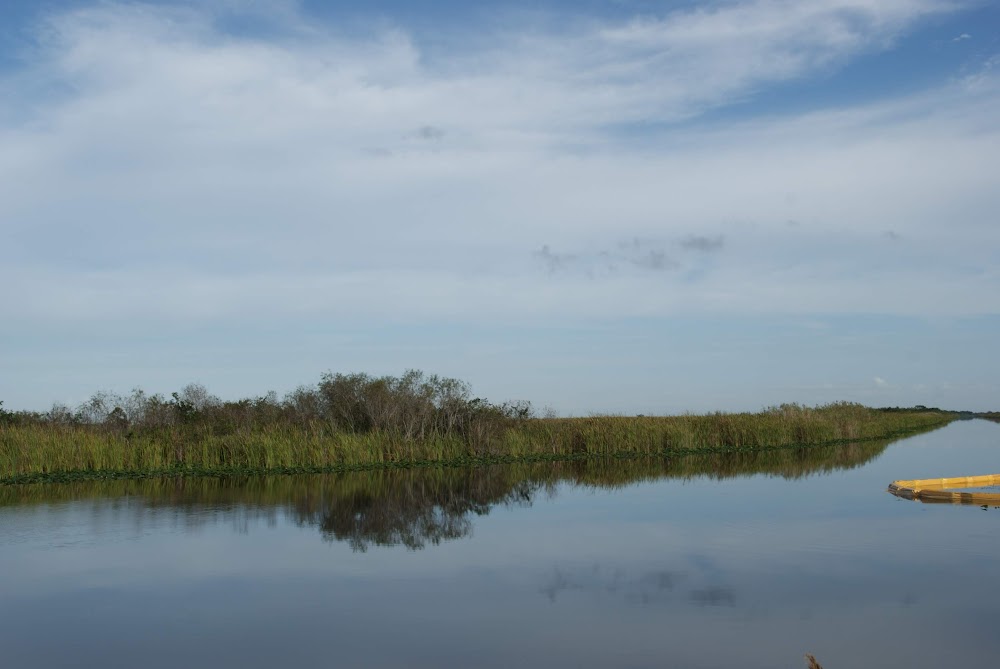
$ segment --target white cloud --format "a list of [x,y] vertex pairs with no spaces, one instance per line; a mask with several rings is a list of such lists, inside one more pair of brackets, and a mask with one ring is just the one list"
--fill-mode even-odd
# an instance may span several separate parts
[[[268,40],[220,34],[212,11],[109,4],[51,18],[31,67],[4,79],[0,131],[0,216],[7,234],[0,279],[28,289],[9,298],[7,312],[30,323],[140,317],[203,320],[292,314],[484,318],[611,317],[697,311],[749,313],[996,313],[1000,306],[995,261],[1000,135],[996,126],[997,88],[993,72],[902,100],[717,126],[676,125],[772,83],[802,77],[885,45],[922,17],[952,9],[951,3],[916,0],[767,2],[731,3],[612,25],[581,21],[558,33],[484,34],[478,46],[459,38],[450,59],[426,57],[418,38],[395,27],[353,37],[304,26],[284,3],[285,33]],[[546,246],[568,255],[592,258],[611,248],[624,263],[664,270],[551,276],[532,254]],[[719,253],[691,254],[670,246],[684,239],[726,240]],[[627,255],[615,245],[632,238],[653,240],[652,255]],[[637,138],[621,128],[633,122],[665,123]],[[888,244],[886,228],[900,236]]]
[[877,2],[831,1],[811,2],[760,0],[755,2],[715,4],[662,18],[637,19],[627,26],[607,29],[600,34],[609,43],[620,47],[632,56],[630,73],[637,74],[637,63],[643,63],[641,82],[666,71],[666,75],[688,102],[703,103],[749,90],[759,85],[804,75],[840,62],[861,52],[886,48],[900,32],[919,18],[956,9],[955,4],[946,2]]

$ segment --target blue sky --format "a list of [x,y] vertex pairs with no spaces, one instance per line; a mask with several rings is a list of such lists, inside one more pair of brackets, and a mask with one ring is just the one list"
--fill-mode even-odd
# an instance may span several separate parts
[[77,404],[97,390],[168,392],[197,381],[225,399],[290,390],[330,370],[397,374],[411,367],[465,379],[490,399],[522,398],[565,414],[752,410],[783,402],[1000,408],[1000,225],[1000,11],[994,3],[941,0],[766,0],[710,2],[299,2],[280,0],[140,3],[8,0],[0,9],[0,274],[5,290],[0,328],[0,398],[7,408],[44,410],[54,402]]

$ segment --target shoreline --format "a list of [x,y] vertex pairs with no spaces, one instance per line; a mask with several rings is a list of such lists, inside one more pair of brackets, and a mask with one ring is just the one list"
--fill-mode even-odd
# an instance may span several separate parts
[[[660,449],[585,450],[510,454],[501,453],[440,458],[372,460],[323,464],[287,464],[274,466],[234,465],[206,466],[181,462],[165,467],[130,469],[81,468],[24,472],[0,477],[0,486],[7,486],[94,481],[187,478],[321,474],[403,469],[480,467],[494,465],[603,460],[667,459],[710,454],[746,454],[773,451],[827,448],[884,440],[894,440],[932,431],[950,424],[955,418],[944,414],[935,414],[937,420],[895,429],[885,433],[854,437],[844,437],[820,441],[746,445],[708,444]],[[608,419],[594,418],[590,419],[558,419],[565,421],[600,421]],[[655,420],[665,421],[673,418],[660,418]],[[928,417],[927,413],[913,414]]]

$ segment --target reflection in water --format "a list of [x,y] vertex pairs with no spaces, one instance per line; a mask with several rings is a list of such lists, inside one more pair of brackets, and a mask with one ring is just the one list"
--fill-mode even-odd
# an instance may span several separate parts
[[701,604],[706,592],[727,593],[730,605],[734,599],[731,589],[724,586],[695,587],[698,575],[686,572],[661,569],[635,574],[628,573],[620,568],[608,568],[598,563],[589,568],[577,569],[570,567],[556,567],[551,576],[539,590],[555,605],[562,595],[575,592],[599,596],[606,595],[619,597],[626,603],[646,606],[669,602],[673,597],[682,596]]
[[735,603],[735,596],[734,592],[731,588],[720,586],[715,586],[696,590],[691,593],[691,600],[698,605],[707,606],[733,606]]
[[917,498],[913,498],[906,500],[918,503],[932,505],[939,505],[977,507],[983,510],[1000,510],[1000,506],[993,504],[983,503],[972,495],[968,495],[967,499],[959,496],[953,499]]
[[[509,667],[739,667],[749,669],[803,666],[803,652],[814,652],[828,667],[911,666],[991,666],[1000,648],[989,584],[1000,549],[995,513],[910,503],[884,494],[887,481],[946,473],[1000,471],[997,425],[976,421],[959,423],[884,450],[884,445],[653,461],[597,461],[509,467],[389,471],[333,476],[137,481],[90,485],[0,487],[0,666],[20,667],[113,667],[226,667],[323,666],[505,669]],[[814,473],[861,466],[827,476]]]
[[553,569],[551,575],[539,590],[555,605],[564,596],[614,597],[625,603],[646,606],[670,605],[685,602],[704,607],[735,607],[737,603],[736,589],[728,582],[726,571],[705,555],[696,554],[687,557],[684,568],[673,568],[662,563],[656,569],[633,572],[616,565],[611,567],[598,563],[588,566],[561,565]]
[[[143,511],[176,513],[179,523],[191,527],[225,517],[243,532],[256,522],[274,525],[283,513],[302,526],[316,526],[326,540],[347,542],[355,551],[365,551],[371,546],[406,546],[412,550],[471,535],[473,516],[485,515],[495,506],[530,506],[538,494],[554,495],[559,483],[598,488],[617,488],[643,481],[705,477],[720,479],[761,474],[793,478],[861,466],[879,456],[890,442],[874,441],[839,446],[703,455],[671,459],[584,460],[471,468],[436,468],[374,471],[325,475],[141,480],[0,487],[0,506],[106,499],[108,504],[128,512],[137,524],[142,522]],[[694,600],[710,605],[724,604],[733,597],[711,588],[692,594]]]

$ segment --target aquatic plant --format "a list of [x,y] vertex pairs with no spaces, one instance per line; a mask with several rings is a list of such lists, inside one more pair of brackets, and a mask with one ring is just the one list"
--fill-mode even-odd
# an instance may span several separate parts
[[726,479],[763,474],[791,478],[862,466],[884,452],[889,441],[868,441],[860,443],[803,449],[777,449],[657,458],[639,457],[595,458],[473,467],[384,468],[332,474],[192,477],[185,476],[9,486],[0,486],[0,507],[73,501],[128,498],[151,509],[194,509],[185,522],[196,523],[210,516],[196,510],[210,508],[242,524],[255,521],[271,522],[280,512],[303,526],[317,527],[325,540],[346,542],[357,552],[373,546],[402,545],[414,550],[467,536],[471,532],[473,516],[485,515],[498,506],[530,506],[539,495],[553,495],[561,484],[594,489],[616,489],[642,482],[700,478]]
[[126,397],[100,392],[75,411],[56,406],[49,413],[8,413],[0,426],[0,483],[85,476],[98,477],[253,472],[341,471],[386,466],[410,466],[434,463],[468,464],[622,456],[659,456],[712,452],[738,453],[777,447],[803,447],[885,437],[944,424],[953,416],[939,411],[882,411],[846,402],[812,408],[788,404],[755,413],[721,413],[659,417],[596,416],[580,418],[536,418],[527,402],[497,404],[472,396],[467,383],[412,371],[397,378],[325,374],[315,388],[301,387],[280,402],[275,394],[224,403],[200,386],[187,386],[169,400],[137,390]]

